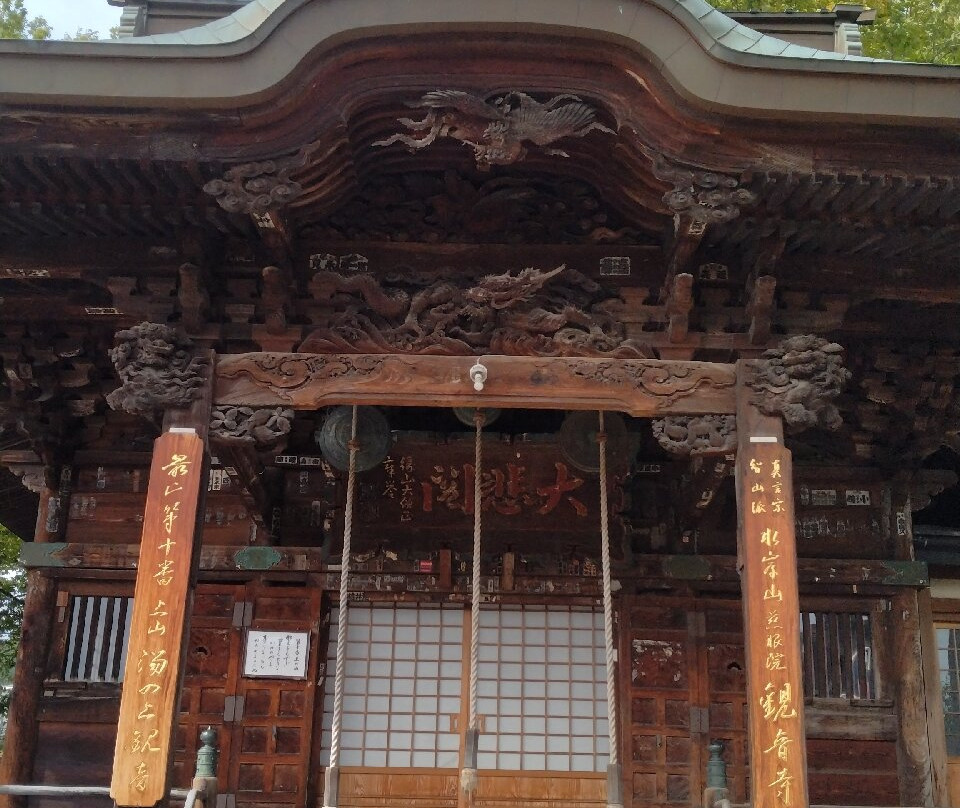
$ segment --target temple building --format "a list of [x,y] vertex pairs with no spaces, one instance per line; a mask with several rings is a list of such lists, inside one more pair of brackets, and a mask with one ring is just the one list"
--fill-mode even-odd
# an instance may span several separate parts
[[806,808],[810,806],[960,806],[960,69],[864,58],[858,32],[873,16],[852,4],[813,14],[724,14],[696,0],[110,0],[123,8],[122,38],[109,42],[0,41],[0,521],[22,537],[28,587],[0,784],[0,807],[203,805],[207,808]]

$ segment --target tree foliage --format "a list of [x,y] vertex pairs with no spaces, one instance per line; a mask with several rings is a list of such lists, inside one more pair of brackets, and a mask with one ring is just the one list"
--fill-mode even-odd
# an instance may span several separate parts
[[[20,637],[26,586],[26,576],[23,568],[19,562],[20,540],[5,527],[0,526],[0,685],[11,682],[17,649]],[[0,695],[0,715],[5,715],[8,706],[9,690],[5,688]]]
[[24,4],[24,0],[0,0],[0,38],[23,39],[27,38],[40,40],[47,39],[51,36],[52,30],[45,18],[41,17],[28,18],[28,13]]
[[[876,0],[868,4],[878,12],[874,25],[861,27],[864,55],[882,59],[949,64],[960,64],[960,0]],[[712,0],[714,6],[722,10],[781,12],[785,11],[810,12],[823,10],[824,0]]]

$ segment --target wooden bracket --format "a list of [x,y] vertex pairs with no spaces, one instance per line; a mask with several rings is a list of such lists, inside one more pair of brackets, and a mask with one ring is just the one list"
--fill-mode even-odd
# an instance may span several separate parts
[[694,279],[690,273],[680,273],[672,279],[666,303],[666,311],[668,318],[667,331],[669,343],[682,343],[687,337],[689,330],[689,316],[693,306],[692,291]]
[[666,273],[660,296],[661,302],[665,302],[670,296],[674,280],[678,275],[684,272],[697,250],[702,240],[706,230],[705,223],[685,214],[677,214],[674,219],[674,233],[669,245],[665,248],[666,268]]
[[708,453],[699,453],[691,456],[689,474],[685,476],[680,488],[677,506],[678,522],[682,531],[692,530],[708,510],[724,480],[730,476],[736,457],[733,453],[716,454]]
[[245,503],[258,527],[269,533],[271,522],[272,498],[263,482],[265,468],[256,450],[255,444],[236,442],[215,442],[215,451],[225,470],[236,482]]
[[207,321],[210,303],[210,297],[203,271],[195,265],[188,263],[181,266],[179,270],[179,280],[178,299],[181,310],[183,326],[188,333],[195,334],[203,329]]
[[749,339],[750,345],[765,345],[770,337],[775,301],[776,277],[765,275],[757,278],[750,292],[746,313],[750,318]]

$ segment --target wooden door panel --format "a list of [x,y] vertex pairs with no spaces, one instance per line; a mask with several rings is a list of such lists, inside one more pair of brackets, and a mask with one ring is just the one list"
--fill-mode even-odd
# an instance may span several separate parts
[[629,689],[628,712],[624,722],[629,729],[628,757],[625,763],[628,801],[632,797],[632,804],[646,808],[665,808],[695,802],[699,781],[697,771],[699,752],[691,737],[691,710],[697,699],[696,654],[691,638],[689,603],[634,599],[624,602],[621,625],[626,634],[629,668]]
[[242,717],[234,732],[234,746],[228,791],[235,794],[238,808],[259,808],[266,805],[304,808],[311,777],[310,765],[318,663],[320,591],[300,588],[268,587],[250,585],[245,598],[252,606],[252,621],[249,628],[255,630],[305,632],[309,633],[309,651],[306,679],[260,678],[238,676],[237,695],[242,701]]
[[526,808],[589,808],[606,805],[606,775],[590,773],[583,774],[506,772],[488,773],[480,772],[475,800],[475,808],[512,808],[517,805]]
[[354,768],[342,767],[340,773],[339,792],[341,808],[396,808],[400,806],[407,808],[457,808],[459,772],[447,770],[418,770]]
[[236,693],[237,671],[241,649],[241,631],[234,623],[235,606],[244,599],[244,586],[200,584],[196,589],[191,616],[190,632],[184,660],[185,667],[178,725],[176,730],[173,784],[177,787],[188,788],[194,775],[200,733],[208,726],[216,727],[220,752],[218,776],[222,791],[226,791],[234,732],[232,723],[224,722],[225,701]]

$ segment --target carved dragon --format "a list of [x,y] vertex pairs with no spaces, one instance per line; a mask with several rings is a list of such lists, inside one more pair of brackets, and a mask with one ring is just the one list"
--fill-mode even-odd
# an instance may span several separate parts
[[674,454],[685,455],[693,455],[705,453],[724,453],[736,451],[737,443],[736,415],[708,415],[693,416],[670,416],[660,419],[653,419],[652,426],[654,437],[664,449]]
[[414,353],[448,355],[477,355],[485,353],[543,356],[608,356],[622,358],[650,358],[650,348],[628,337],[615,309],[621,299],[580,273],[561,266],[548,272],[529,268],[515,274],[487,275],[468,287],[430,276],[388,276],[382,280],[368,274],[346,276],[326,270],[317,272],[309,286],[314,297],[326,309],[321,325],[308,335],[298,350],[304,353]]
[[781,415],[788,426],[797,431],[810,427],[821,427],[836,431],[842,424],[842,418],[834,402],[852,374],[842,364],[843,347],[813,335],[801,335],[786,339],[778,346],[764,352],[761,359],[754,363],[755,373],[749,381],[755,405],[766,415]]
[[[613,130],[597,122],[595,110],[576,95],[560,94],[542,103],[523,92],[515,91],[487,100],[475,93],[453,90],[436,90],[427,93],[418,101],[407,105],[413,108],[425,108],[429,111],[421,121],[402,117],[397,121],[413,133],[424,133],[416,137],[400,132],[384,140],[374,142],[374,146],[387,146],[399,142],[413,149],[423,149],[443,137],[453,138],[472,148],[477,167],[484,171],[495,165],[509,165],[524,159],[528,153],[527,143],[542,147],[566,137],[582,137],[595,130],[613,135]],[[570,156],[564,151],[548,147],[544,153],[565,157]]]
[[108,353],[123,385],[106,397],[111,408],[134,414],[151,415],[159,408],[180,408],[188,406],[198,397],[203,383],[207,360],[193,355],[193,342],[169,325],[144,322],[136,327],[116,332],[117,346]]

